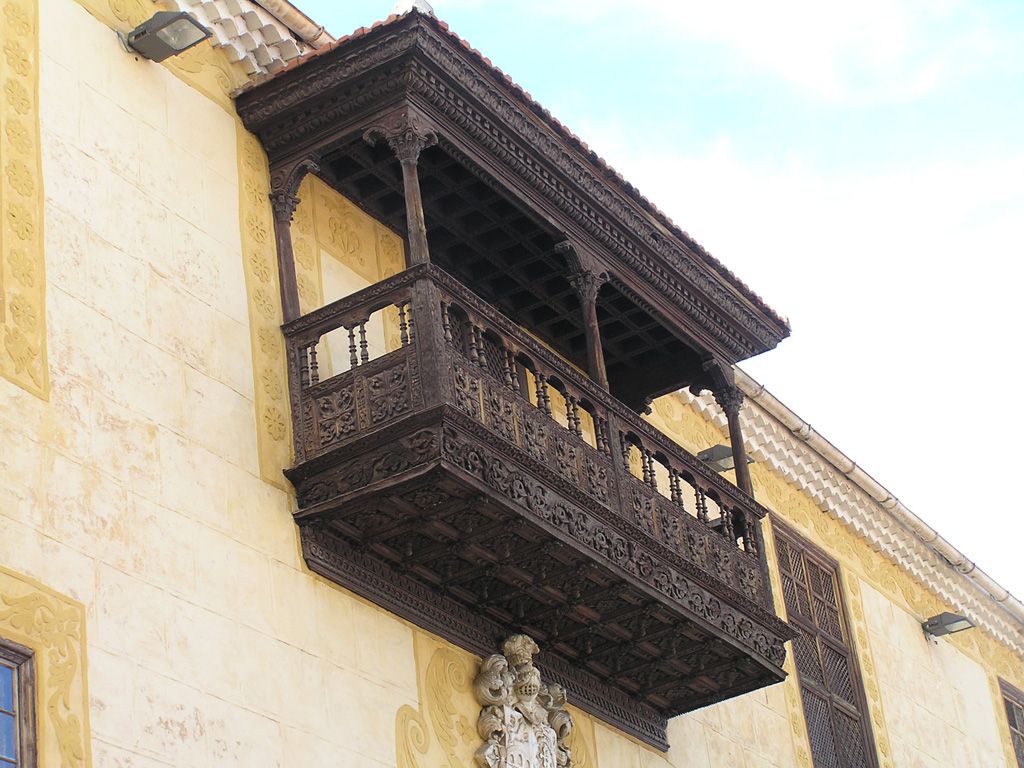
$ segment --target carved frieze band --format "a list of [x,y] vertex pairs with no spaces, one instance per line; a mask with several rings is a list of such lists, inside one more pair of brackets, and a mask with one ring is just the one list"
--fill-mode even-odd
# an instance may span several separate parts
[[639,538],[628,538],[594,516],[550,491],[548,485],[539,482],[475,440],[471,440],[446,423],[441,439],[442,458],[485,483],[513,503],[569,536],[592,552],[628,573],[731,637],[756,655],[777,666],[781,666],[785,658],[784,638],[764,629],[705,589],[694,583],[680,571],[665,564],[640,545]]
[[47,364],[44,291],[45,285],[43,248],[44,234],[44,200],[41,164],[39,117],[39,83],[38,4],[30,0],[4,0],[0,17],[0,38],[3,42],[2,91],[0,95],[0,207],[3,222],[0,226],[0,375],[44,400],[49,395],[49,377]]

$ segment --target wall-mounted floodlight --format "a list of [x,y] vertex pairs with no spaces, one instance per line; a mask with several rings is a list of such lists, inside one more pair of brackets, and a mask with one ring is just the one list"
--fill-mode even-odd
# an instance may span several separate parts
[[155,62],[159,62],[183,52],[211,36],[212,32],[203,26],[187,12],[179,11],[159,11],[126,35],[118,34],[127,49]]
[[[715,471],[720,473],[734,469],[735,465],[733,453],[731,447],[719,444],[704,450],[697,454],[697,458],[706,463]],[[748,465],[754,463],[748,455],[747,460]]]
[[921,625],[925,633],[933,637],[938,637],[963,631],[975,627],[974,623],[969,619],[960,615],[948,612],[944,612],[930,618]]

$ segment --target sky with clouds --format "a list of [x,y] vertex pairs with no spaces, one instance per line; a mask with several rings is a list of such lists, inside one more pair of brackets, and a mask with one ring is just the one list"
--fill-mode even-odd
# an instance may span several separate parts
[[[436,0],[435,13],[521,85],[791,322],[794,333],[775,350],[741,366],[996,579],[1023,599],[1024,502],[1015,490],[1021,463],[1024,295],[1024,3],[1019,0],[903,0],[734,2],[571,0]],[[298,5],[337,36],[387,16],[390,0],[298,0]]]

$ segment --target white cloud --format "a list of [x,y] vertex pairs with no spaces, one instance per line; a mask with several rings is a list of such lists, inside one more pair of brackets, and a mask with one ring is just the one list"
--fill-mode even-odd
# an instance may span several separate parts
[[748,163],[723,139],[697,155],[638,145],[614,125],[584,125],[585,138],[649,198],[793,322],[793,336],[770,353],[743,366],[887,486],[913,510],[1017,594],[1024,594],[1011,537],[992,537],[979,517],[1009,515],[999,483],[978,484],[958,471],[974,455],[991,468],[1005,459],[1015,465],[1024,418],[1015,402],[1021,364],[1022,313],[1018,296],[1024,277],[1024,150],[968,164],[953,159],[885,172],[825,172],[794,159],[768,163]]
[[556,19],[571,29],[614,27],[618,36],[627,31],[670,38],[678,44],[695,43],[723,49],[750,73],[769,74],[821,98],[846,102],[900,100],[920,95],[953,78],[965,77],[1002,51],[1014,51],[1016,36],[1001,29],[978,5],[959,0],[865,0],[855,3],[814,0],[778,0],[774,2],[701,2],[697,0],[635,0],[626,7],[618,0],[561,0],[556,3],[523,0],[523,12]]

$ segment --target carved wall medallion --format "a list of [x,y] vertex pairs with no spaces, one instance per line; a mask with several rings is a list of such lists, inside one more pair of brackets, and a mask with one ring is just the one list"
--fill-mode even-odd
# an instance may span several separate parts
[[475,759],[479,768],[570,768],[574,763],[567,742],[573,726],[572,718],[565,708],[566,698],[564,689],[559,684],[542,684],[540,672],[533,664],[533,657],[540,651],[535,642],[526,635],[515,635],[504,641],[503,654],[494,654],[483,661],[474,684],[474,690],[482,707],[476,728],[484,742],[476,752]]

